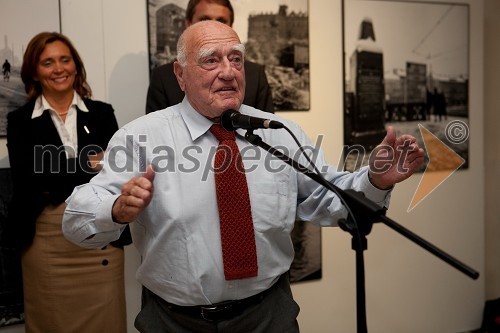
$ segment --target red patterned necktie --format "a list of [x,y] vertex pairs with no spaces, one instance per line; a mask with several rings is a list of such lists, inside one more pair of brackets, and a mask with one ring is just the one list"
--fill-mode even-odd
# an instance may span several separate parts
[[241,156],[235,140],[235,133],[224,129],[216,123],[210,130],[219,141],[219,145],[214,158],[214,168],[217,200],[219,213],[223,261],[225,280],[239,279],[257,276],[258,272],[255,238],[247,183]]

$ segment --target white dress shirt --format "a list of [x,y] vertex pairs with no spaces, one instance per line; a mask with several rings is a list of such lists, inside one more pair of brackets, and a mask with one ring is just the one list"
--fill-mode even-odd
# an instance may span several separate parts
[[[154,193],[151,203],[131,225],[133,240],[142,257],[142,262],[137,272],[137,279],[147,288],[169,302],[180,305],[198,305],[214,303],[226,300],[246,298],[270,287],[280,275],[289,270],[294,254],[291,234],[296,217],[323,226],[335,226],[338,219],[345,217],[346,213],[339,200],[334,194],[263,150],[248,143],[244,138],[245,130],[238,130],[237,140],[246,170],[256,240],[258,263],[258,277],[228,281],[224,279],[218,214],[213,171],[213,157],[219,141],[208,131],[212,123],[193,109],[186,98],[182,103],[141,117],[124,126],[112,138],[106,152],[104,169],[88,183],[77,187],[68,201],[63,223],[63,232],[72,242],[87,247],[100,247],[117,238],[124,226],[113,222],[111,214],[113,204],[120,194],[124,183],[145,171],[147,165],[152,164],[157,172],[154,179]],[[381,191],[370,184],[366,168],[357,173],[337,172],[335,167],[326,165],[320,150],[315,162],[326,178],[339,187],[363,191],[367,197],[382,206],[388,204],[390,191]],[[297,145],[285,130],[260,129],[253,131],[269,145],[280,148],[306,166],[306,160],[299,156]],[[281,121],[294,133],[303,145],[311,145],[304,132],[295,124],[280,117],[243,105],[240,109],[240,113]]]
[[45,110],[49,110],[51,118],[57,130],[65,149],[67,158],[75,158],[78,151],[77,120],[77,107],[84,112],[89,112],[89,111],[78,93],[74,92],[73,99],[66,116],[65,121],[63,121],[59,115],[49,103],[43,95],[41,95],[37,98],[32,115],[32,119],[36,118],[41,116]]

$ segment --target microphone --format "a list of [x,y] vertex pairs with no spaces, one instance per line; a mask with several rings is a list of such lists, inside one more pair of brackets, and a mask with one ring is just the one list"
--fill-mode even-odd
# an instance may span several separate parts
[[268,129],[268,128],[275,129],[284,128],[284,126],[281,122],[272,120],[255,117],[241,114],[241,113],[235,110],[227,110],[222,113],[221,118],[220,125],[225,129],[229,131],[235,130],[239,128],[246,129],[257,129],[261,128]]

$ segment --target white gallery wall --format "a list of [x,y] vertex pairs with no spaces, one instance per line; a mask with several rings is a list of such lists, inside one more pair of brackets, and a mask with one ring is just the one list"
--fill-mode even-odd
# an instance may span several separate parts
[[[473,280],[382,224],[376,224],[368,237],[368,249],[365,253],[367,321],[369,333],[410,332],[463,332],[480,327],[484,301],[484,213],[483,64],[483,29],[484,7],[483,1],[471,0],[439,0],[445,2],[470,4],[470,107],[469,112],[470,134],[470,160],[469,169],[455,173],[409,213],[407,210],[422,174],[415,175],[394,190],[388,216],[451,255],[482,273],[478,280]],[[147,87],[149,83],[146,0],[61,0],[62,32],[71,38],[84,60],[95,98],[111,103],[114,107],[120,126],[144,114]],[[311,109],[307,112],[283,112],[279,114],[300,123],[312,139],[324,134],[323,147],[329,162],[337,164],[341,157],[343,141],[343,102],[341,0],[309,0],[311,97]],[[322,236],[323,279],[315,281],[293,284],[294,295],[301,308],[299,322],[302,332],[309,333],[335,332],[356,332],[356,305],[355,258],[350,235],[337,228],[324,228]],[[133,321],[140,307],[140,287],[135,278],[135,269],[140,261],[133,245],[126,248],[127,303],[129,332],[135,332]],[[24,331],[23,325],[0,329],[1,333],[18,333]]]

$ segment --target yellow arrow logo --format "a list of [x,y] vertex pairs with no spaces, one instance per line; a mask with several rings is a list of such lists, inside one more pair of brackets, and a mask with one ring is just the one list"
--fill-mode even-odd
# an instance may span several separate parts
[[419,124],[420,133],[421,133],[429,160],[425,170],[415,193],[408,209],[408,213],[421,202],[442,183],[456,171],[459,167],[465,163],[465,160],[424,127],[423,125]]

